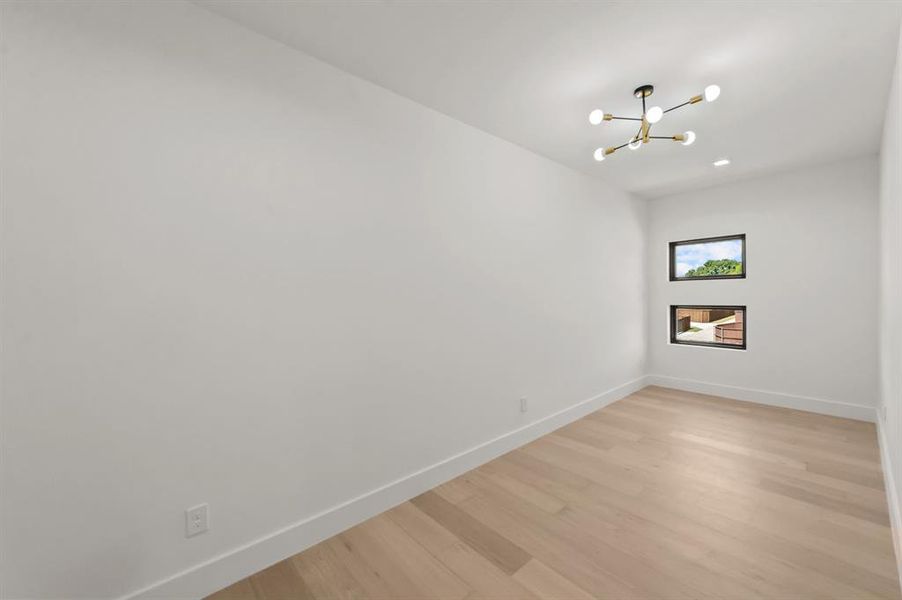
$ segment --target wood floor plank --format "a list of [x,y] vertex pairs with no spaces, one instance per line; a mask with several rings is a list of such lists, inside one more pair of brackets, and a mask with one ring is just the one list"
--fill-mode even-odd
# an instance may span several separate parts
[[290,560],[284,560],[250,577],[250,582],[258,600],[308,600],[314,597],[301,576]]
[[643,484],[640,478],[633,472],[619,465],[604,464],[597,456],[588,455],[570,446],[566,446],[546,438],[542,439],[520,449],[520,451],[545,461],[560,469],[574,473],[602,485],[607,485],[622,491],[635,494],[642,490]]
[[478,521],[464,511],[433,492],[428,492],[412,499],[411,503],[442,525],[508,574],[512,574],[524,565],[531,557],[527,552],[509,540]]
[[514,574],[514,579],[533,592],[539,597],[548,600],[594,600],[592,595],[577,586],[555,571],[536,559],[532,559]]
[[[350,543],[342,534],[329,539],[318,545],[327,547],[333,556],[335,561],[341,564],[361,586],[365,590],[366,598],[391,598],[395,595],[386,578],[387,574],[380,572],[367,561],[365,555],[361,553],[362,549]],[[311,549],[294,557],[299,560]],[[393,581],[394,587],[397,588],[403,582]],[[369,522],[366,522],[357,527],[367,527]],[[336,582],[331,585],[341,585]]]
[[569,425],[568,428],[575,429],[584,429],[600,439],[604,440],[609,443],[616,443],[625,441],[630,442],[636,442],[643,438],[641,434],[618,428],[609,426],[599,420],[595,420],[587,417]]
[[[674,597],[705,597],[691,583],[683,578],[684,571],[670,569],[660,561],[656,561],[646,551],[648,546],[641,547],[637,544],[627,543],[618,535],[620,527],[618,523],[607,523],[569,517],[574,512],[567,507],[557,515],[549,515],[531,503],[523,500],[489,480],[481,488],[479,498],[486,500],[493,506],[505,511],[519,522],[529,523],[544,534],[546,540],[554,537],[564,540],[596,563],[606,565],[612,574],[623,576],[632,582],[637,592],[656,596],[666,593]],[[511,521],[505,518],[506,529],[498,530],[515,540],[520,528],[510,527]],[[642,580],[634,575],[640,570],[653,575],[647,580]],[[470,510],[474,498],[461,504],[462,510]],[[493,517],[489,522],[494,523],[500,521]]]
[[607,565],[596,560],[591,549],[575,543],[556,531],[550,531],[535,524],[529,527],[522,526],[524,522],[521,517],[490,499],[474,496],[465,502],[467,511],[483,521],[492,522],[495,528],[527,550],[535,557],[592,595],[603,598],[638,599],[648,597],[638,585],[633,585],[610,570]]
[[885,530],[880,530],[877,536],[873,532],[841,524],[834,521],[821,519],[808,526],[808,530],[820,539],[827,540],[843,545],[853,552],[885,557],[893,561],[895,560],[895,551],[891,535],[886,535]]
[[207,600],[257,600],[257,596],[249,579],[244,579],[207,597]]
[[810,504],[827,508],[881,525],[889,526],[889,516],[886,511],[868,509],[854,503],[835,499],[822,494],[815,493],[798,486],[788,485],[770,478],[763,478],[759,485],[762,489],[797,499]]
[[487,480],[545,511],[551,514],[557,513],[565,507],[564,503],[557,497],[527,482],[512,476],[508,473],[491,466],[487,466],[474,474],[477,482]]
[[882,472],[875,470],[863,470],[854,466],[844,465],[843,463],[821,460],[809,460],[806,467],[809,472],[826,475],[833,478],[842,480],[879,490],[884,490],[884,484]]
[[469,479],[470,475],[466,474],[438,486],[432,490],[453,504],[456,504],[474,495],[476,491]]
[[693,499],[684,500],[671,494],[656,492],[652,495],[650,490],[644,491],[640,503],[634,498],[609,489],[599,487],[567,499],[568,503],[594,513],[607,515],[621,523],[629,523],[636,517],[653,524],[658,536],[663,537],[670,532],[687,540],[693,540],[709,549],[707,561],[717,561],[722,573],[735,573],[755,581],[775,585],[773,592],[765,595],[773,598],[787,595],[800,598],[812,597],[845,599],[858,592],[824,580],[815,572],[790,564],[769,554],[755,552],[737,538],[736,529],[745,525],[742,521],[733,522],[726,528],[722,520],[715,525],[714,518],[717,514]]
[[[571,489],[585,489],[594,483],[589,479],[567,470],[557,468],[549,462],[539,459],[520,450],[515,450],[492,462],[503,465],[501,468],[510,473],[517,473],[523,481],[528,481],[540,489],[555,488],[561,485]],[[557,495],[552,491],[552,495]]]
[[427,552],[387,515],[383,514],[367,521],[365,525],[356,527],[342,534],[364,559],[386,582],[396,598],[415,598],[430,597],[451,600],[460,600],[468,596],[472,590],[443,564]]
[[407,502],[389,511],[388,515],[429,552],[450,569],[473,589],[467,600],[485,599],[537,600],[532,593],[487,559],[410,502]]
[[[682,427],[689,427],[693,433],[725,441],[754,443],[756,447],[767,450],[780,451],[803,460],[815,458],[849,463],[864,468],[873,469],[879,458],[879,454],[876,444],[864,444],[847,441],[840,436],[829,436],[805,434],[796,429],[775,427],[771,424],[757,420],[715,419],[703,410],[685,409],[687,418],[679,421]],[[670,422],[676,425],[677,421],[671,418]],[[646,401],[642,398],[636,399],[640,402]]]
[[210,596],[208,600],[538,600],[755,599],[901,599],[874,424],[650,386]]
[[345,561],[340,560],[331,547],[327,544],[320,544],[307,551],[294,556],[290,559],[310,590],[313,596],[317,598],[333,598],[337,600],[355,600],[366,598],[369,594],[353,575]]

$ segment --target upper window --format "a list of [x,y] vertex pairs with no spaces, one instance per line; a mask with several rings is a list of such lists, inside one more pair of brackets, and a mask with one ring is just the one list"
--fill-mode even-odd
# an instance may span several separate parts
[[733,235],[673,242],[670,243],[670,281],[680,281],[710,279],[727,279],[746,278],[745,234]]

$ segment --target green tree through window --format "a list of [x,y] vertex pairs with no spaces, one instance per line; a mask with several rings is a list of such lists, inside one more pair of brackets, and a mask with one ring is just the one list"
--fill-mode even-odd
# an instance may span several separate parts
[[733,275],[742,273],[742,266],[740,262],[732,259],[723,259],[721,260],[709,260],[697,268],[691,269],[686,272],[685,277],[701,277],[721,275]]

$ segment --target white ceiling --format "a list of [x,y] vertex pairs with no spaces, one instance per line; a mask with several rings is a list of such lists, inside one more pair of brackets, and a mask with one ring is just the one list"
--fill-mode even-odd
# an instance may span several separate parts
[[[627,190],[650,197],[776,170],[877,152],[892,69],[897,49],[902,2],[643,2],[457,1],[287,2],[283,0],[197,0],[200,5],[255,30],[462,121]],[[636,117],[640,110],[631,90],[644,82],[656,85],[649,104],[667,108],[701,92],[707,83],[719,83],[723,92],[718,102],[693,105],[670,113],[654,128],[661,135],[695,129],[699,140],[688,148],[662,139],[635,152],[623,149],[599,164],[592,159],[593,148],[623,143],[636,130],[632,122],[610,122],[592,128],[586,118],[592,108]],[[726,155],[733,165],[715,170],[710,162]]]

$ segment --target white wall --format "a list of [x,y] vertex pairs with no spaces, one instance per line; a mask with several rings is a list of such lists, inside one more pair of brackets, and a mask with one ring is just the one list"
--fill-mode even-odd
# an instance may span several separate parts
[[[651,201],[648,208],[648,295],[649,373],[663,378],[659,382],[747,399],[788,405],[872,420],[878,396],[877,255],[877,166],[875,158],[862,158],[824,166],[759,178]],[[747,279],[737,280],[668,282],[668,242],[737,233],[747,233]],[[747,305],[747,351],[673,345],[669,343],[668,309],[671,304],[724,304]],[[700,386],[698,381],[716,386]]]
[[884,410],[880,412],[885,477],[889,491],[890,510],[893,519],[896,556],[902,574],[902,113],[902,38],[900,45],[887,107],[880,156],[880,244],[881,252],[880,305],[880,337],[881,393]]
[[[181,2],[3,3],[2,8],[2,359],[2,594],[9,598],[98,598],[124,594],[642,375],[644,371],[643,207],[623,193],[256,35],[193,5]],[[183,509],[209,501],[212,530],[191,540],[183,538]],[[522,395],[530,397],[530,413],[517,411]]]

